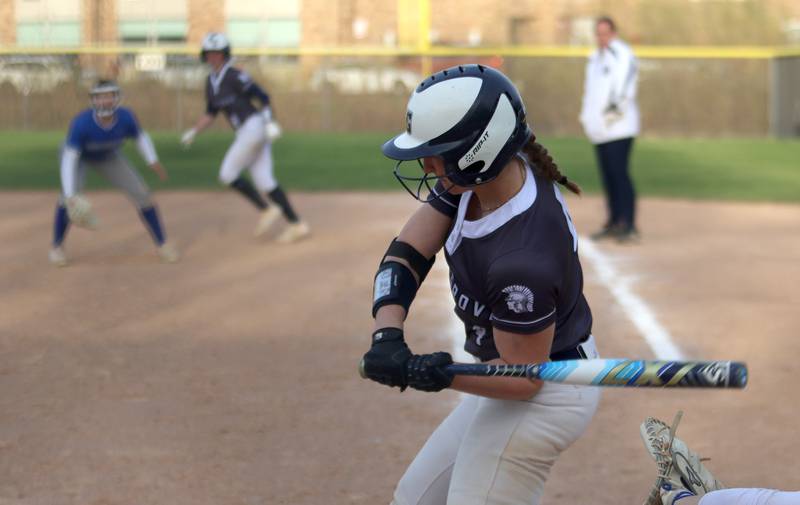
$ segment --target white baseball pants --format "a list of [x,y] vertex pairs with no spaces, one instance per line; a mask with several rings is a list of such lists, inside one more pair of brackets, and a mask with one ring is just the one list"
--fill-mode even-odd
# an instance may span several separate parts
[[584,433],[598,406],[600,395],[600,388],[545,382],[541,391],[528,401],[497,400],[468,394],[433,433],[402,477],[394,493],[392,505],[538,505],[550,469],[560,454]]
[[787,492],[768,489],[760,489],[756,488],[740,489],[732,488],[709,492],[701,498],[699,505],[800,505],[800,491],[796,492]]
[[224,156],[219,175],[219,179],[223,184],[228,185],[238,178],[242,171],[249,168],[252,177],[256,188],[263,192],[269,192],[275,189],[278,185],[274,177],[271,144],[266,137],[264,119],[260,114],[252,114],[236,131],[236,137]]

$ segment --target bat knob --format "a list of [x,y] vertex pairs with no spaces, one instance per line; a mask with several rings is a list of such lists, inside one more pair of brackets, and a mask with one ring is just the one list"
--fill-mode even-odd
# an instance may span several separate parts
[[360,376],[363,380],[367,378],[365,368],[365,362],[363,358],[359,361],[358,370]]

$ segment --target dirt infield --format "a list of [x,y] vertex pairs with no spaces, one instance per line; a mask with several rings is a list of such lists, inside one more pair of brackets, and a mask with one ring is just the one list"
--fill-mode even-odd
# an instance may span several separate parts
[[[185,256],[176,266],[159,263],[144,229],[130,205],[117,193],[91,194],[102,223],[98,232],[71,229],[66,249],[74,264],[64,269],[51,269],[46,260],[55,195],[47,193],[1,193],[0,201],[0,504],[95,505],[309,504],[388,504],[393,486],[427,435],[459,397],[456,393],[430,394],[392,391],[357,378],[354,365],[367,346],[371,281],[379,256],[415,203],[404,194],[300,194],[295,200],[314,228],[314,239],[286,247],[250,237],[256,214],[232,193],[179,193],[158,194],[168,233]],[[752,380],[746,391],[608,390],[589,432],[556,464],[546,490],[546,504],[640,504],[655,473],[638,437],[638,425],[648,414],[670,420],[678,408],[686,411],[679,434],[695,449],[713,459],[709,465],[727,485],[800,489],[800,394],[797,387],[800,319],[800,206],[748,205],[652,200],[641,202],[642,243],[634,246],[598,245],[622,278],[644,300],[688,358],[747,360]],[[595,313],[595,333],[603,356],[653,358],[653,352],[586,259],[586,293]],[[408,325],[412,348],[419,353],[452,348],[452,325],[443,269],[437,268],[422,290]],[[602,220],[602,201],[591,197],[569,201],[579,232],[590,233]]]

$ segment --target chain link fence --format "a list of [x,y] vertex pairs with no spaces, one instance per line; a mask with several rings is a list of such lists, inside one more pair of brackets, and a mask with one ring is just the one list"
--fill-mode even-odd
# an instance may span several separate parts
[[[528,108],[530,120],[540,135],[582,135],[578,119],[582,90],[585,59],[580,57],[431,57],[426,63],[420,56],[271,56],[238,56],[235,63],[248,71],[271,94],[277,114],[285,129],[292,131],[393,131],[402,126],[407,98],[424,76],[422,68],[436,70],[459,64],[477,62],[496,67],[507,73],[519,87]],[[115,76],[123,89],[124,103],[133,108],[147,129],[181,131],[204,113],[204,88],[207,69],[194,54],[132,53],[119,54],[39,55],[0,55],[0,130],[63,130],[76,112],[88,106],[88,89],[98,76]],[[639,94],[644,134],[655,136],[800,136],[800,57],[748,59],[710,58],[641,58]],[[226,127],[221,120],[216,127]]]

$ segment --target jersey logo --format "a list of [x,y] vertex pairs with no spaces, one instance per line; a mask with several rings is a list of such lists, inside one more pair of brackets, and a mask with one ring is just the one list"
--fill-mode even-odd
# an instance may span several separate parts
[[521,285],[512,285],[503,289],[502,292],[507,294],[506,301],[508,309],[516,313],[532,312],[533,310],[534,293],[528,288]]
[[238,77],[238,78],[243,84],[247,84],[248,83],[252,80],[248,73],[244,71],[240,71]]

